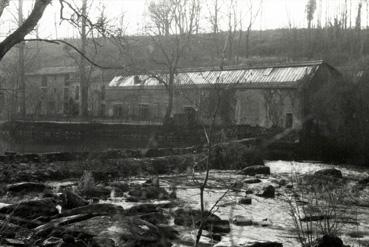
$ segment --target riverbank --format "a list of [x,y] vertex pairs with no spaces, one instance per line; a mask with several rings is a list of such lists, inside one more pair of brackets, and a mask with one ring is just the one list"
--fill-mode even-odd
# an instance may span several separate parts
[[[192,168],[204,158],[201,154],[187,154],[162,157],[135,157],[126,158],[93,160],[26,164],[2,164],[4,170],[14,169],[14,174],[1,177],[2,181],[9,181],[3,185],[0,200],[3,206],[13,207],[8,210],[0,208],[0,216],[7,220],[2,220],[2,229],[14,229],[0,234],[9,234],[6,241],[17,241],[18,246],[29,246],[31,240],[36,241],[42,246],[56,246],[61,243],[86,241],[101,246],[122,246],[134,243],[140,246],[186,246],[192,246],[197,233],[196,221],[200,206],[199,201],[199,183],[204,179],[204,173]],[[296,247],[300,244],[297,238],[296,227],[290,213],[291,209],[290,202],[298,202],[300,206],[309,205],[308,195],[302,195],[298,188],[301,178],[309,178],[320,170],[337,168],[343,175],[332,182],[346,192],[347,197],[339,203],[341,215],[337,229],[337,235],[349,246],[367,246],[369,242],[369,179],[369,170],[350,166],[335,166],[318,163],[271,161],[265,164],[270,170],[270,175],[264,174],[246,175],[234,170],[211,170],[205,193],[205,205],[209,210],[215,205],[212,223],[205,229],[200,246],[257,246],[261,242],[267,242],[276,246]],[[324,211],[318,210],[314,214],[301,216],[311,219],[313,224],[318,223],[324,218]],[[10,179],[16,172],[20,174],[16,180]],[[13,184],[22,181],[34,181],[30,184],[24,183]],[[37,175],[42,170],[50,175]],[[84,174],[84,170],[91,171]],[[189,216],[192,220],[187,222]]]

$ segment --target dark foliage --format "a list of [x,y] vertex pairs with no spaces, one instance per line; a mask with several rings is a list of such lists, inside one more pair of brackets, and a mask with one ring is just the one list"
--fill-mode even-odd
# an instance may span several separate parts
[[225,144],[216,146],[212,151],[211,159],[210,161],[212,169],[240,169],[244,168],[248,166],[257,165],[263,165],[263,159],[262,155],[260,151],[254,148],[250,148],[242,144],[238,143],[231,143],[229,144]]

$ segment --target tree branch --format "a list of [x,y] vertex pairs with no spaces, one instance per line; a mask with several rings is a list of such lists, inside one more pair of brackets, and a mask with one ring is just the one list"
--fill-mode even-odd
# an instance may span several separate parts
[[[0,61],[10,49],[18,43],[24,40],[24,37],[32,31],[38,23],[43,14],[46,7],[50,4],[51,0],[36,0],[35,4],[31,13],[21,26],[18,28],[3,41],[0,44]],[[2,4],[4,0],[1,0]]]
[[1,17],[4,10],[9,4],[9,0],[0,0],[0,17]]

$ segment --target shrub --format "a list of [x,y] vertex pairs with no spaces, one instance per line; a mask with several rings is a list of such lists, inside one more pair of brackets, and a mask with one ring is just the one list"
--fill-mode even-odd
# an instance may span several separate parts
[[327,177],[321,178],[314,176],[307,176],[303,177],[294,177],[294,188],[287,200],[290,207],[290,214],[294,224],[297,238],[302,246],[313,246],[314,243],[323,236],[338,236],[344,221],[347,207],[341,203],[345,202],[348,196],[348,192],[342,179],[326,178]]
[[79,181],[78,186],[78,190],[82,192],[86,191],[90,191],[96,188],[96,185],[95,180],[91,171],[89,171],[85,170],[82,176]]

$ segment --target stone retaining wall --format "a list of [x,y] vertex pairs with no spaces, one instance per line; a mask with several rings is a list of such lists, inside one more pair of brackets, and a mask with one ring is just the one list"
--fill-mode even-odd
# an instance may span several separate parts
[[[57,122],[29,122],[15,121],[3,123],[0,127],[3,139],[18,144],[32,144],[53,145],[57,144],[68,145],[74,145],[80,151],[103,150],[109,148],[139,148],[162,147],[185,147],[205,144],[205,136],[202,126],[189,126],[191,127],[175,126],[167,127],[160,125],[141,125],[119,124],[95,123],[79,123]],[[217,126],[216,130],[217,138],[236,139],[255,137],[262,137],[268,135],[271,131],[259,127],[243,126]]]

